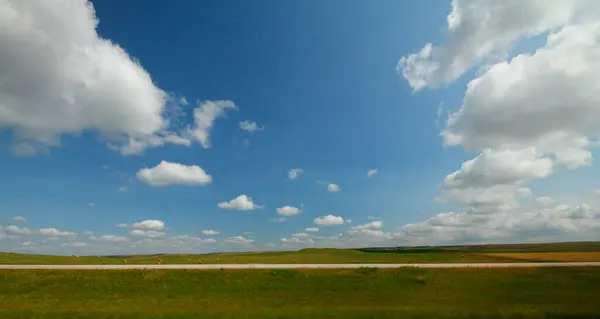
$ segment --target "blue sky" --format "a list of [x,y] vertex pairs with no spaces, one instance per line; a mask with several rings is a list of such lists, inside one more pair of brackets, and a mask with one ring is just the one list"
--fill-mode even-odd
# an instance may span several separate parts
[[[429,229],[417,236],[402,228],[407,224],[419,225],[440,213],[454,212],[467,220],[481,198],[466,199],[464,183],[475,177],[461,177],[462,186],[455,189],[444,182],[447,175],[461,169],[461,164],[491,149],[491,158],[503,150],[537,149],[535,160],[527,158],[527,174],[517,166],[502,169],[500,175],[525,174],[507,182],[478,184],[477,192],[509,192],[508,203],[517,187],[529,187],[529,195],[517,205],[530,210],[537,196],[552,196],[557,205],[562,199],[576,210],[582,197],[591,210],[595,209],[585,194],[592,194],[599,173],[586,158],[562,171],[560,158],[549,164],[544,160],[579,150],[568,145],[559,149],[523,137],[529,144],[492,138],[475,142],[480,118],[461,118],[464,127],[475,128],[468,132],[452,126],[436,115],[441,104],[447,113],[470,107],[478,115],[477,108],[463,103],[468,83],[479,76],[484,55],[470,54],[468,45],[488,38],[485,23],[479,30],[447,31],[447,15],[462,8],[449,2],[355,1],[222,1],[207,3],[192,1],[144,1],[91,1],[99,23],[94,36],[86,0],[72,8],[57,0],[48,5],[11,3],[19,14],[43,15],[54,6],[63,9],[60,15],[40,20],[50,26],[46,44],[33,36],[36,25],[25,25],[20,38],[31,45],[20,48],[12,38],[6,39],[13,51],[0,52],[0,64],[18,66],[0,70],[1,79],[37,72],[36,63],[56,63],[55,74],[31,78],[51,81],[56,76],[68,89],[48,92],[35,85],[39,108],[25,109],[30,101],[12,101],[22,90],[0,92],[0,108],[19,108],[25,116],[3,122],[0,193],[4,195],[0,207],[4,226],[26,227],[29,231],[4,230],[3,249],[60,253],[139,249],[144,235],[133,236],[134,228],[165,233],[147,241],[164,241],[145,250],[184,249],[192,251],[266,249],[295,249],[307,246],[348,246],[476,241],[510,241],[531,239],[510,232],[498,237],[468,234],[441,236],[442,228]],[[167,143],[131,154],[110,148],[113,133],[129,134],[128,115],[170,118],[169,131],[187,138],[188,146]],[[157,187],[144,182],[136,175],[141,169],[157,167],[161,161],[198,166],[211,177],[211,183]],[[487,57],[498,53],[502,58],[488,63],[507,61],[523,52],[534,53],[545,45],[547,33],[580,21],[574,13],[571,21],[557,21],[529,40],[526,25],[512,44],[492,39]],[[212,119],[208,149],[181,132],[195,125],[194,110],[207,101],[229,100],[237,106]],[[186,235],[206,239],[201,230],[219,230],[214,243],[165,245],[172,237]],[[78,47],[98,51],[106,38],[112,51],[119,45],[132,58],[118,65],[114,51],[100,59]],[[150,111],[151,97],[158,89],[172,97],[158,107],[182,112],[178,118]],[[217,205],[245,194],[260,208],[249,210],[222,209]],[[435,44],[435,54],[413,63],[400,60],[420,51],[427,42]],[[47,115],[27,122],[27,115],[44,109],[58,116],[57,124],[40,123]],[[462,142],[446,148],[439,133],[447,129],[462,136]],[[343,225],[315,226],[314,218],[328,215],[343,217]],[[35,141],[36,150],[23,155],[10,146],[28,138]],[[36,230],[45,228],[76,233],[48,241]],[[294,206],[302,212],[277,223],[277,207]],[[468,60],[467,67],[453,78],[443,65]],[[113,235],[125,238],[116,246],[103,246],[98,236]],[[494,176],[493,165],[482,163],[482,172],[466,170],[465,175]],[[77,16],[72,25],[80,24],[80,34],[56,27]],[[248,120],[263,128],[252,133],[241,129],[239,123]],[[498,207],[486,215],[490,224],[508,212]],[[319,235],[291,236],[309,227],[320,227]],[[437,72],[410,72],[410,67],[426,67],[435,63]],[[49,131],[60,137],[60,145],[53,144],[41,136]],[[151,227],[133,224],[147,220],[162,221],[165,226]],[[254,242],[231,244],[224,239],[239,236]],[[288,170],[295,168],[304,170],[294,181],[288,178]],[[133,121],[130,127],[148,133],[147,125]],[[24,54],[33,47],[51,56]],[[337,184],[342,191],[329,193],[326,184]],[[425,85],[418,87],[410,80],[420,77]],[[151,84],[135,71],[146,70]],[[27,222],[8,221],[15,216],[24,216]],[[476,147],[465,153],[469,137]],[[78,72],[86,67],[96,68],[96,73]],[[570,239],[569,233],[558,233],[557,239]],[[97,121],[76,114],[95,114]],[[464,224],[465,229],[477,230],[476,224]],[[61,52],[71,52],[74,57],[62,58]],[[591,139],[596,132],[586,130],[584,135]],[[298,238],[291,245],[281,238]],[[366,176],[369,169],[377,169],[377,174]],[[474,16],[463,14],[463,23]],[[375,216],[383,224],[372,225]],[[456,53],[451,46],[466,48]],[[14,87],[28,82],[16,80]],[[184,97],[190,104],[178,103]],[[506,123],[518,126],[511,118]]]

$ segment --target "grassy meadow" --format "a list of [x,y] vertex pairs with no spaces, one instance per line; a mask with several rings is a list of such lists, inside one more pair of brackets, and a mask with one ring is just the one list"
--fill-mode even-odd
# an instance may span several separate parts
[[305,249],[297,251],[258,252],[236,253],[136,255],[126,256],[59,256],[12,253],[0,253],[0,264],[122,264],[124,260],[129,264],[154,264],[158,262],[165,264],[276,264],[365,263],[482,263],[505,262],[545,262],[568,261],[600,261],[600,242],[581,242],[574,243],[526,244],[496,245],[461,246],[377,248],[371,249]]
[[380,269],[364,268],[352,270],[95,270],[80,271],[38,270],[5,270],[0,272],[0,318],[222,318],[483,318],[600,318],[600,268],[571,268],[453,269]]

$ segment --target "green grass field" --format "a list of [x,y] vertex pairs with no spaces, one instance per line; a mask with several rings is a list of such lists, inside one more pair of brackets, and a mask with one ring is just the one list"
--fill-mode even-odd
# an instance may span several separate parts
[[0,318],[210,318],[465,318],[600,318],[600,268],[454,269],[437,270],[429,269],[362,269],[352,270],[209,270],[202,271],[178,270],[63,271],[39,270],[35,271],[7,270],[0,272]]
[[478,263],[501,262],[554,261],[560,261],[555,256],[551,261],[538,258],[524,258],[520,256],[513,258],[509,255],[488,255],[492,253],[553,252],[600,252],[600,242],[577,242],[570,243],[528,244],[496,245],[461,246],[427,247],[413,247],[377,249],[307,249],[296,251],[245,253],[189,254],[114,256],[83,256],[79,257],[23,254],[0,253],[0,264],[122,264],[124,259],[129,264],[155,264],[158,256],[162,264],[241,264],[254,263],[275,264],[279,263],[296,264],[343,263]]

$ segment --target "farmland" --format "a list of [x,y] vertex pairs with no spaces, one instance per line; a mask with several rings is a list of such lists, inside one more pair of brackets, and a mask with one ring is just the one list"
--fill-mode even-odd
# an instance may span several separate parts
[[401,252],[392,254],[380,252],[364,252],[356,250],[328,249],[311,249],[303,251],[291,252],[237,253],[205,254],[178,254],[156,255],[110,256],[82,256],[77,258],[70,256],[60,256],[17,254],[10,254],[4,253],[0,254],[0,264],[37,264],[41,265],[56,264],[121,264],[124,260],[129,264],[154,264],[158,262],[165,264],[245,264],[252,263],[275,264],[351,263],[470,263],[508,261],[514,261],[518,262],[523,260],[503,257],[489,256],[477,254],[465,254],[458,252],[435,251]]
[[[600,267],[559,267],[561,268],[437,269],[408,268],[388,269],[365,268],[353,269],[150,270],[0,270],[0,318],[250,318],[600,318]],[[598,243],[576,243],[386,248],[358,249],[310,249],[282,252],[108,256],[60,256],[0,253],[0,264],[60,265],[83,264],[155,264],[231,264],[408,263],[460,263],[594,261],[600,257]]]
[[0,253],[0,264],[35,264],[39,265],[62,264],[120,264],[125,262],[129,264],[154,264],[159,262],[163,264],[323,264],[350,263],[482,263],[505,262],[544,262],[567,261],[600,261],[600,243],[596,242],[572,243],[522,244],[500,245],[456,246],[379,248],[365,249],[305,249],[298,251],[255,252],[235,253],[193,254],[124,255],[120,256],[62,256]]

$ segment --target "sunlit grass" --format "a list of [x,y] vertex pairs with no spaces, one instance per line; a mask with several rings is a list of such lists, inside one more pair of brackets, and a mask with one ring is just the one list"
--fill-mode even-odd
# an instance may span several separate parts
[[583,268],[448,269],[442,270],[405,268],[400,269],[310,270],[125,270],[49,271],[7,270],[0,272],[0,318],[275,318],[568,318],[592,318],[600,316],[600,268]]

